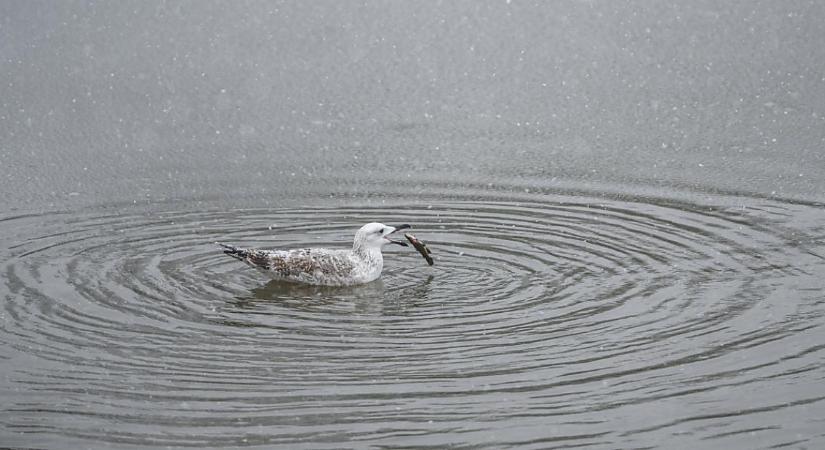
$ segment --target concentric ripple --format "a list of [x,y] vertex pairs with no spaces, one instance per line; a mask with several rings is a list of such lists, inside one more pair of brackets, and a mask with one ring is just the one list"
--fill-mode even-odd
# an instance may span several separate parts
[[[825,286],[825,209],[814,205],[748,200],[748,206],[538,195],[369,207],[179,212],[143,215],[66,213],[8,217],[0,221],[0,232],[8,246],[3,255],[0,345],[3,445],[34,446],[55,444],[115,445],[340,447],[476,445],[534,447],[597,445],[612,448],[707,441],[708,445],[809,445],[823,441],[825,351],[822,291]],[[344,288],[310,287],[274,282],[219,252],[213,241],[265,247],[348,246],[357,227],[370,220],[414,224],[414,233],[432,247],[437,262],[430,268],[414,250],[387,248],[383,279],[368,285]]]

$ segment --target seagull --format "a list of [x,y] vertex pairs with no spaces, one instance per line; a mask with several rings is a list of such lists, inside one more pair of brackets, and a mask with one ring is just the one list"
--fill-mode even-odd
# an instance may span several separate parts
[[392,239],[391,235],[400,230],[411,228],[407,223],[396,227],[374,222],[363,226],[356,232],[352,248],[348,249],[307,248],[287,250],[269,250],[240,248],[220,243],[215,243],[224,248],[224,253],[265,272],[277,280],[315,285],[344,286],[368,283],[380,277],[383,267],[382,247],[391,243],[407,247],[407,243]]

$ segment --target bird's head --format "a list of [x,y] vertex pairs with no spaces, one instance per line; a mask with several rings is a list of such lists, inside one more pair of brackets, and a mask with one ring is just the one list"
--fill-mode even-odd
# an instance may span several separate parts
[[411,228],[407,223],[396,227],[386,225],[373,222],[375,223],[369,223],[361,227],[355,236],[354,248],[360,247],[365,249],[374,248],[380,249],[385,245],[390,243],[408,247],[408,243],[398,240],[392,239],[391,235],[400,230]]

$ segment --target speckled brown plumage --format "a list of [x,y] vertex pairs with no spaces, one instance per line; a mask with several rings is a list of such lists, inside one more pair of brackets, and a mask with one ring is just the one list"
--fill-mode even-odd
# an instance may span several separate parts
[[[383,257],[380,248],[387,243],[406,244],[391,240],[388,236],[397,229],[378,223],[370,223],[361,228],[356,235],[351,249],[336,249],[308,248],[289,250],[276,250],[244,249],[222,244],[225,253],[265,272],[278,279],[302,283],[326,285],[349,285],[369,282],[379,277],[383,268]],[[410,227],[405,224],[398,229]]]

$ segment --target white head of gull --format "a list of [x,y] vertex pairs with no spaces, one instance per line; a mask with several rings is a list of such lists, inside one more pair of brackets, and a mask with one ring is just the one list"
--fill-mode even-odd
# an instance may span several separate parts
[[382,247],[391,243],[407,247],[407,243],[392,239],[391,235],[399,230],[411,228],[406,224],[395,227],[373,222],[362,226],[356,233],[351,249],[306,248],[287,250],[269,250],[240,248],[218,243],[225,249],[224,253],[245,262],[251,266],[263,271],[274,278],[285,281],[316,285],[343,286],[367,283],[379,278],[383,269]]

